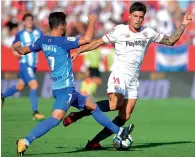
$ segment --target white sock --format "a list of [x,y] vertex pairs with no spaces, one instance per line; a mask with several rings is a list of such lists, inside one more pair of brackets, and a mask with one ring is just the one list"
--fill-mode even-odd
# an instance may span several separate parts
[[119,137],[122,133],[124,129],[123,127],[120,127],[120,129],[117,135],[119,135]]
[[26,139],[24,139],[26,145],[29,146],[30,144],[28,140]]

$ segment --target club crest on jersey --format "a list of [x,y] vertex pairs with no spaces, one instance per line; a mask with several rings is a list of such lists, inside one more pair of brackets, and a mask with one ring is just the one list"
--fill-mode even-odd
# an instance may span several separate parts
[[143,33],[144,37],[148,38],[146,37],[148,37],[148,33],[146,32]]
[[122,34],[120,35],[126,37],[124,38],[129,38],[130,36],[130,34]]

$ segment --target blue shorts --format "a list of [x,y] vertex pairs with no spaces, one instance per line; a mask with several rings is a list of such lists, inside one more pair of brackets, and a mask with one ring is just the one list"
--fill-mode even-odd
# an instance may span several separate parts
[[53,95],[55,99],[54,105],[53,106],[53,110],[58,109],[62,110],[66,112],[69,108],[71,106],[72,106],[78,109],[83,109],[86,103],[86,97],[82,95],[78,92],[74,89],[76,88],[71,87],[67,87],[67,88],[58,89],[56,90],[52,90]]
[[19,78],[23,80],[25,84],[25,85],[29,83],[30,81],[35,80],[36,80],[35,71],[36,73],[36,68],[34,68],[27,65],[29,64],[21,63],[20,64]]

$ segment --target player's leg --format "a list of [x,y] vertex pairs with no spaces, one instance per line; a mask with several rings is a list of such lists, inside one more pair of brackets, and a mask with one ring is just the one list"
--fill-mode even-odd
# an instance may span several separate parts
[[130,118],[136,103],[137,98],[136,100],[136,98],[133,98],[129,99],[125,99],[125,101],[124,106],[123,106],[119,109],[118,116],[119,116],[121,120],[126,121],[128,121]]
[[123,139],[127,137],[129,132],[129,127],[124,128],[124,129],[117,126],[113,123],[110,120],[99,108],[90,98],[87,98],[79,93],[75,91],[74,93],[74,97],[75,101],[71,102],[71,106],[73,106],[80,109],[85,108],[89,109],[90,110],[93,117],[97,122],[105,127],[106,127],[114,133],[115,133],[121,136]]
[[60,124],[60,123],[64,116],[66,111],[68,110],[72,93],[72,88],[65,88],[63,89],[55,90],[54,89],[53,94],[56,100],[53,106],[53,111],[51,117],[48,118],[44,120],[37,124],[27,136],[23,139],[18,140],[17,143],[17,152],[21,157],[26,150],[29,145],[36,139],[42,136],[48,132],[50,130]]
[[[101,100],[96,102],[96,103],[101,111],[103,112],[107,112],[116,110],[120,108],[123,104],[124,99],[124,95],[120,93],[114,93],[109,95],[110,99],[110,101],[108,100]],[[84,110],[77,112],[73,112],[68,115],[68,116],[64,118],[63,122],[64,126],[67,126],[74,122],[75,122],[80,119],[87,116],[91,115],[91,111],[88,109],[84,109]]]
[[38,88],[38,83],[36,79],[29,81],[28,86],[29,84],[30,90],[30,95],[29,93],[30,97],[30,98],[33,114],[33,120],[41,120],[45,118],[46,117],[42,114],[38,112],[38,98],[37,94],[38,96],[37,92]]
[[[114,121],[113,119],[113,123],[120,127],[122,127],[125,123],[126,121],[130,119],[131,114],[134,108],[136,101],[136,99],[129,99],[124,101],[124,105],[119,109],[119,113],[117,117],[115,117]],[[96,135],[92,140],[87,143],[86,148],[86,149],[91,150],[105,149],[98,143],[105,139],[109,137],[113,134],[110,130],[105,127],[105,128]],[[134,128],[134,127],[133,123],[130,128],[130,132],[132,132]]]
[[[68,116],[64,118],[63,122],[64,126],[67,126],[80,119],[87,116],[91,115],[91,111],[88,109],[83,109],[83,110],[76,112],[71,112]],[[101,101],[97,101],[96,103],[100,109],[101,111],[106,112],[110,111],[109,102],[109,100],[99,100]]]
[[[126,84],[127,89],[125,89],[125,91],[123,105],[120,105],[119,108],[119,115],[113,120],[113,124],[114,123],[119,126],[123,126],[128,119],[130,118],[131,112],[132,112],[135,105],[138,93],[137,89],[138,85],[136,85],[133,81],[134,85],[133,87],[132,84]],[[87,149],[97,149],[101,148],[101,145],[98,143],[101,141],[112,135],[112,132],[106,128],[105,128],[100,132],[90,141],[88,143],[86,146]],[[116,103],[115,100],[115,95],[113,95],[110,98],[110,99],[115,101],[112,101]],[[134,124],[132,124],[130,128],[131,129],[130,132],[132,132],[134,127]],[[114,105],[113,106],[114,108]]]
[[15,93],[22,90],[24,88],[25,84],[23,80],[22,79],[18,79],[18,80],[17,84],[13,86],[8,89],[3,93],[1,95],[2,105],[5,99],[6,98],[13,95]]
[[[108,87],[107,92],[110,98],[110,102],[108,104],[108,101],[103,101],[97,102],[98,105],[101,111],[106,112],[116,110],[120,108],[123,105],[125,92],[125,83],[123,78],[123,74],[116,72],[112,72],[109,78],[108,83]],[[69,115],[70,116],[65,117],[63,122],[64,126],[67,126],[81,118],[86,116],[90,115],[90,111],[88,110],[83,110],[79,112],[74,112]]]
[[[101,141],[107,138],[113,134],[109,129],[105,127],[105,128],[98,133],[92,140],[87,143],[86,148],[86,149],[90,150],[94,150],[103,149],[103,147],[98,143]],[[111,109],[117,109],[121,108],[124,104],[124,95],[122,98],[118,96],[121,96],[116,94],[118,93],[115,94],[111,94],[109,95],[111,104],[109,105],[113,108]],[[116,116],[112,122],[118,126],[121,127],[125,124],[126,121],[122,119],[118,116]],[[122,100],[123,104],[120,104],[121,100]],[[132,128],[132,125],[131,126]]]
[[38,83],[36,79],[36,75],[35,74],[36,68],[30,67],[28,65],[24,64],[22,67],[23,71],[22,70],[23,76],[23,81],[24,79],[27,85],[28,83],[28,85],[30,89],[29,95],[32,109],[33,113],[33,120],[41,120],[45,118],[45,116],[44,115],[39,113],[38,110],[38,97],[37,95]]

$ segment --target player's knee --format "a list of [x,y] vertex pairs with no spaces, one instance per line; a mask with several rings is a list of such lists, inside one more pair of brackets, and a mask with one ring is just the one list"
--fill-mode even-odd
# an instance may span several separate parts
[[57,109],[52,112],[52,117],[53,117],[60,121],[64,118],[65,114],[66,113],[62,110]]
[[38,82],[36,80],[32,80],[34,81],[29,82],[29,87],[32,89],[38,89]]
[[16,88],[18,91],[22,91],[24,87],[24,85],[22,84],[18,84],[16,87]]
[[96,109],[96,104],[89,98],[87,98],[86,101],[85,107],[90,110],[92,111]]

